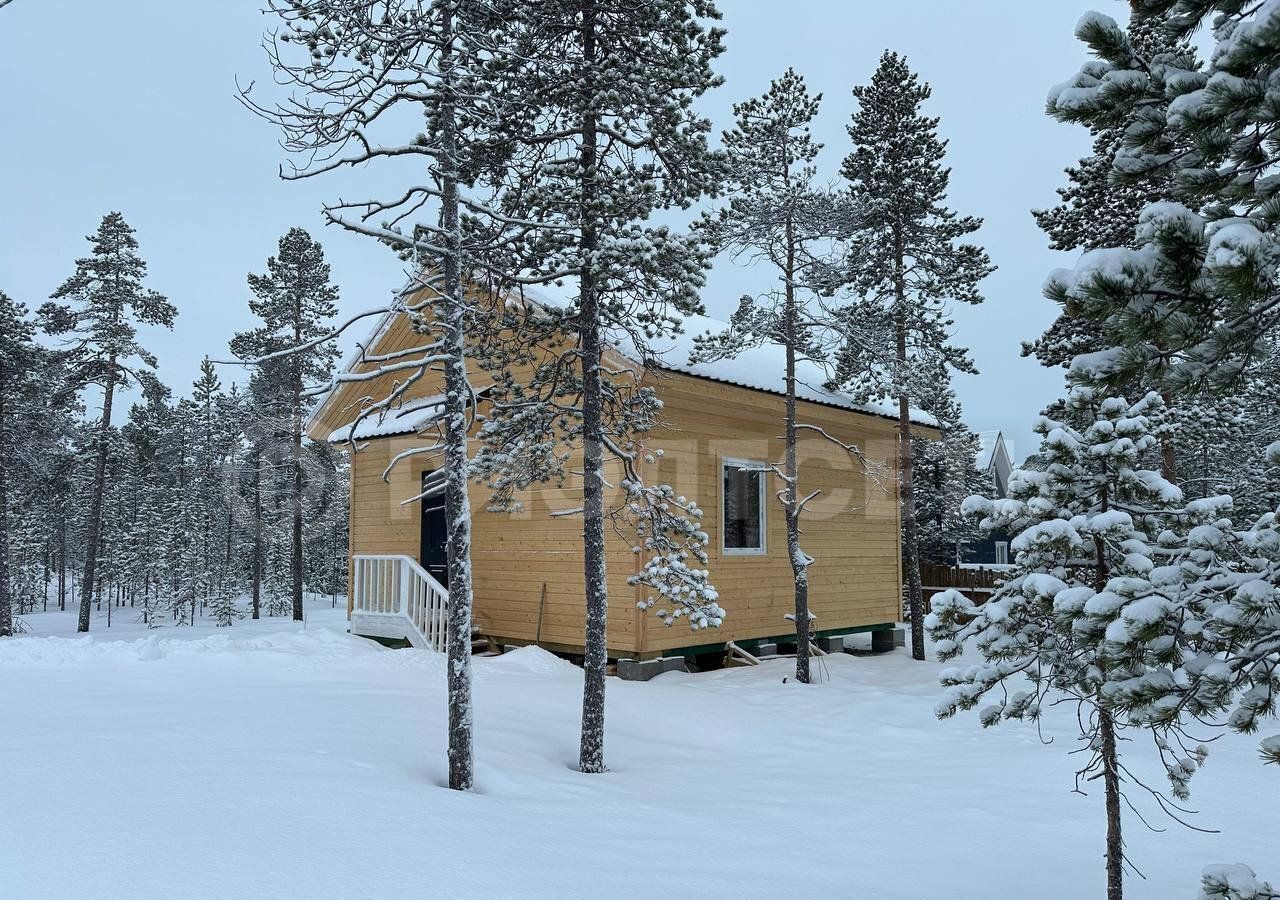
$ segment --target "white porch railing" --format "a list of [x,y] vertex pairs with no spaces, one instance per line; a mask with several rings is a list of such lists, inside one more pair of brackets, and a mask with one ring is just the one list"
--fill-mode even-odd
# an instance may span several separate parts
[[408,640],[412,645],[442,652],[447,648],[448,591],[412,558],[401,555],[355,555],[353,561],[351,632],[358,635]]

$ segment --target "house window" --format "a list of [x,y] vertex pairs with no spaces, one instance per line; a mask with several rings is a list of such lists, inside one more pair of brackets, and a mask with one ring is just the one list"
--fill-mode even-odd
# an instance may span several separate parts
[[723,487],[722,500],[722,549],[727,554],[765,554],[765,507],[766,468],[764,464],[745,460],[727,459],[722,462]]
[[1009,561],[1009,545],[1007,541],[999,541],[995,543],[995,563],[999,565],[1007,565]]

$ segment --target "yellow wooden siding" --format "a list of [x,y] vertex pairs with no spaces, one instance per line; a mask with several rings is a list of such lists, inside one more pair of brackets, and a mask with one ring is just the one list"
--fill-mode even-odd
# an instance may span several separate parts
[[[631,550],[635,537],[607,527],[610,655],[653,655],[674,648],[786,634],[794,597],[776,476],[768,476],[766,554],[757,557],[726,554],[720,550],[721,459],[732,458],[776,462],[782,458],[782,396],[677,373],[661,372],[645,375],[663,402],[663,425],[645,438],[646,445],[664,451],[658,464],[644,467],[646,480],[667,482],[702,506],[711,540],[709,569],[728,615],[724,627],[693,632],[683,619],[670,627],[635,606],[643,593],[626,583],[641,562]],[[801,435],[801,493],[822,490],[803,520],[802,548],[817,560],[810,569],[810,601],[817,630],[851,629],[898,619],[900,588],[895,421],[802,401],[801,418],[860,448],[883,467],[880,479],[866,477],[844,451],[815,434]],[[510,642],[540,641],[563,648],[581,647],[585,623],[580,516],[552,517],[553,512],[581,506],[581,479],[572,474],[564,486],[541,485],[524,493],[521,513],[488,513],[486,488],[472,485],[475,618],[483,633]],[[431,439],[409,435],[369,440],[352,459],[350,553],[402,554],[417,558],[420,551],[420,504],[402,502],[419,493],[422,473],[436,467],[440,460],[418,455],[399,463],[384,481],[383,472],[394,455]],[[321,439],[353,420],[364,403],[386,395],[395,382],[390,375],[368,382],[348,383],[329,397],[310,423],[311,436]],[[382,333],[372,352],[386,354],[413,347],[423,340],[399,314]],[[431,372],[412,386],[405,400],[441,393],[440,374]],[[621,502],[617,469],[610,473],[610,507]]]
[[[581,515],[553,516],[554,512],[575,509],[582,504],[581,459],[569,460],[565,485],[547,484],[529,489],[520,496],[523,509],[516,513],[487,512],[489,492],[482,484],[470,488],[473,516],[472,552],[475,622],[484,634],[506,641],[581,647],[584,639],[585,609]],[[350,515],[351,553],[420,555],[421,509],[419,502],[402,502],[419,494],[422,474],[439,466],[440,457],[426,454],[405,458],[383,476],[392,457],[435,440],[434,432],[424,436],[402,435],[361,442],[353,459]],[[613,656],[637,651],[638,619],[635,588],[626,582],[637,566],[628,542],[617,540],[610,529],[606,546],[609,589],[608,645]],[[363,382],[348,382],[327,399],[310,424],[311,435],[319,440],[351,422],[370,398],[384,398],[404,373]],[[417,346],[425,339],[411,329],[407,315],[396,315],[370,352],[385,355]],[[406,391],[405,401],[442,393],[442,374],[431,370]],[[608,507],[618,506],[620,473],[616,465],[608,471]],[[484,372],[472,371],[472,380],[478,387],[489,381]],[[626,362],[617,357],[610,362],[616,372],[627,368]]]
[[[663,451],[656,477],[703,506],[705,529],[711,537],[709,569],[728,617],[722,627],[693,633],[685,626],[647,622],[644,654],[698,644],[784,635],[793,627],[783,616],[794,611],[793,577],[787,553],[784,515],[775,495],[781,485],[776,475],[767,475],[765,555],[732,555],[721,551],[721,462],[726,458],[778,463],[782,457],[783,397],[677,373],[662,372],[652,378],[663,405],[663,426],[648,437],[648,444]],[[854,443],[883,468],[879,478],[868,478],[843,450],[816,434],[800,434],[801,495],[821,490],[802,519],[801,548],[816,560],[810,568],[810,605],[817,630],[848,629],[897,621],[900,592],[898,511],[895,457],[897,429],[892,421],[802,401],[799,420],[821,427],[844,443]]]
[[[532,642],[539,637],[545,643],[578,648],[583,642],[585,601],[582,555],[582,521],[580,516],[552,517],[551,512],[575,508],[581,504],[581,479],[574,477],[562,489],[549,484],[522,493],[523,510],[512,514],[486,511],[487,491],[483,486],[471,487],[473,514],[472,553],[475,621],[482,633],[513,642]],[[422,474],[436,467],[439,461],[423,456],[398,464],[384,481],[383,473],[392,455],[421,443],[408,436],[370,441],[354,455],[352,468],[351,553],[400,554],[420,558],[421,516],[419,503],[401,503],[419,493]],[[635,652],[636,628],[635,588],[626,583],[636,563],[625,542],[609,540],[607,566],[611,604],[608,625],[610,650],[613,655]],[[543,583],[547,586],[545,604],[540,604]],[[618,472],[610,472],[610,483],[617,483]]]

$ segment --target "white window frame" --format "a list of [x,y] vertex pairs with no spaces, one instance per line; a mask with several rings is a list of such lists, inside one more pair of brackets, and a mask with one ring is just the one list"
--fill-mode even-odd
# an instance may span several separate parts
[[[727,457],[722,457],[720,461],[720,530],[721,534],[720,547],[722,554],[732,556],[763,556],[767,554],[767,506],[767,484],[770,468],[768,464],[758,461]],[[760,548],[731,548],[726,546],[727,526],[725,515],[726,497],[724,487],[724,474],[728,468],[747,469],[760,472],[762,476],[759,480],[760,500]]]
[[1000,565],[1009,565],[1009,541],[994,541],[995,557],[995,564]]

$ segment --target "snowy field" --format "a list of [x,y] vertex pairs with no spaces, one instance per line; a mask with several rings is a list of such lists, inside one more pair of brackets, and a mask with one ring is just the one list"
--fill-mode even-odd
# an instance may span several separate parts
[[[972,716],[941,723],[933,719],[937,665],[912,663],[906,655],[827,658],[828,682],[811,688],[784,682],[788,663],[609,685],[608,776],[575,774],[580,676],[571,665],[535,648],[477,660],[477,795],[445,791],[443,661],[424,651],[388,650],[345,634],[345,621],[325,603],[310,603],[305,631],[285,619],[144,633],[126,610],[110,631],[74,639],[70,613],[27,616],[33,635],[0,642],[0,680],[5,693],[0,746],[0,897],[27,898],[697,897],[1034,898],[1049,900],[1103,896],[1101,791],[1073,796],[1067,714],[1048,723],[1049,747],[1029,728],[980,729]],[[1177,827],[1152,835],[1129,817],[1129,854],[1148,878],[1129,882],[1129,898],[1193,898],[1205,863],[1245,861],[1272,880],[1280,876],[1276,775],[1259,764],[1253,739],[1224,738],[1195,782],[1200,824],[1223,832],[1203,835]]]

